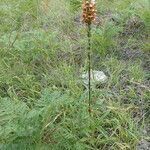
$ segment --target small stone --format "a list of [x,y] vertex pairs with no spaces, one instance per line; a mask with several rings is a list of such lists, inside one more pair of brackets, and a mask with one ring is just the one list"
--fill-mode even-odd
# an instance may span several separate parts
[[[94,87],[92,86],[96,87],[94,86],[98,85],[102,83],[105,83],[107,81],[107,77],[103,71],[101,71],[91,70],[91,86]],[[88,85],[89,79],[88,81],[89,76],[88,78],[88,71],[87,73],[83,73],[81,76],[82,80],[86,87]]]

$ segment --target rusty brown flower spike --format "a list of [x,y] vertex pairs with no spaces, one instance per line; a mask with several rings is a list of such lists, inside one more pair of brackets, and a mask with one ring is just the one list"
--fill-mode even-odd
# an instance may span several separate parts
[[88,84],[88,93],[89,107],[88,109],[90,116],[92,111],[91,106],[91,89],[92,91],[91,86],[91,67],[92,69],[91,64],[91,52],[92,54],[91,49],[91,24],[94,23],[95,23],[96,17],[96,9],[95,0],[83,0],[82,7],[82,22],[86,24],[87,25],[87,29],[88,45],[88,55],[87,53],[88,57],[87,55],[88,59],[88,81],[89,79]]
[[96,7],[95,0],[83,0],[82,7],[82,22],[84,23],[91,24],[93,22],[94,24],[96,17],[96,9],[95,5]]

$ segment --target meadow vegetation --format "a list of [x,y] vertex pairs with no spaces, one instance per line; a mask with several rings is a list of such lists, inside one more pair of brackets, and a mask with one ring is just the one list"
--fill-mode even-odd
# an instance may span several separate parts
[[107,82],[99,85],[92,90],[92,116],[88,115],[88,103],[87,90],[83,85],[80,77],[81,73],[87,69],[87,27],[80,22],[81,8],[80,0],[1,0],[0,3],[0,149],[5,150],[13,150],[36,149],[45,150],[49,149],[60,150],[125,150],[136,150],[138,144],[141,140],[150,141],[149,113],[150,93],[149,83],[150,75],[150,47],[149,43],[150,23],[150,4],[148,0],[97,0],[97,24],[92,25],[92,67],[96,70],[102,70],[108,77]]

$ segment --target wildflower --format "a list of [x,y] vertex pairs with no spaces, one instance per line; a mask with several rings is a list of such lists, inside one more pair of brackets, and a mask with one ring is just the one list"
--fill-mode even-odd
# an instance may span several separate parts
[[82,7],[82,21],[83,23],[92,24],[90,23],[95,22],[96,17],[96,13],[95,0],[83,0]]
[[83,0],[82,7],[82,21],[84,24],[85,22],[87,26],[87,30],[88,44],[88,51],[87,55],[88,59],[88,95],[89,105],[88,109],[90,116],[92,111],[91,106],[91,66],[92,68],[91,63],[91,24],[94,23],[95,23],[96,17],[96,11],[95,4],[95,0]]

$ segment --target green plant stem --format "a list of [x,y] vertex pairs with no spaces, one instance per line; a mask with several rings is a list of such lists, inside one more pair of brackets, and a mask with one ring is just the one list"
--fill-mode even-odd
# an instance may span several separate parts
[[88,30],[87,34],[88,38],[88,80],[89,78],[88,83],[88,93],[89,107],[89,113],[91,116],[91,23],[88,23],[88,29],[86,30]]

